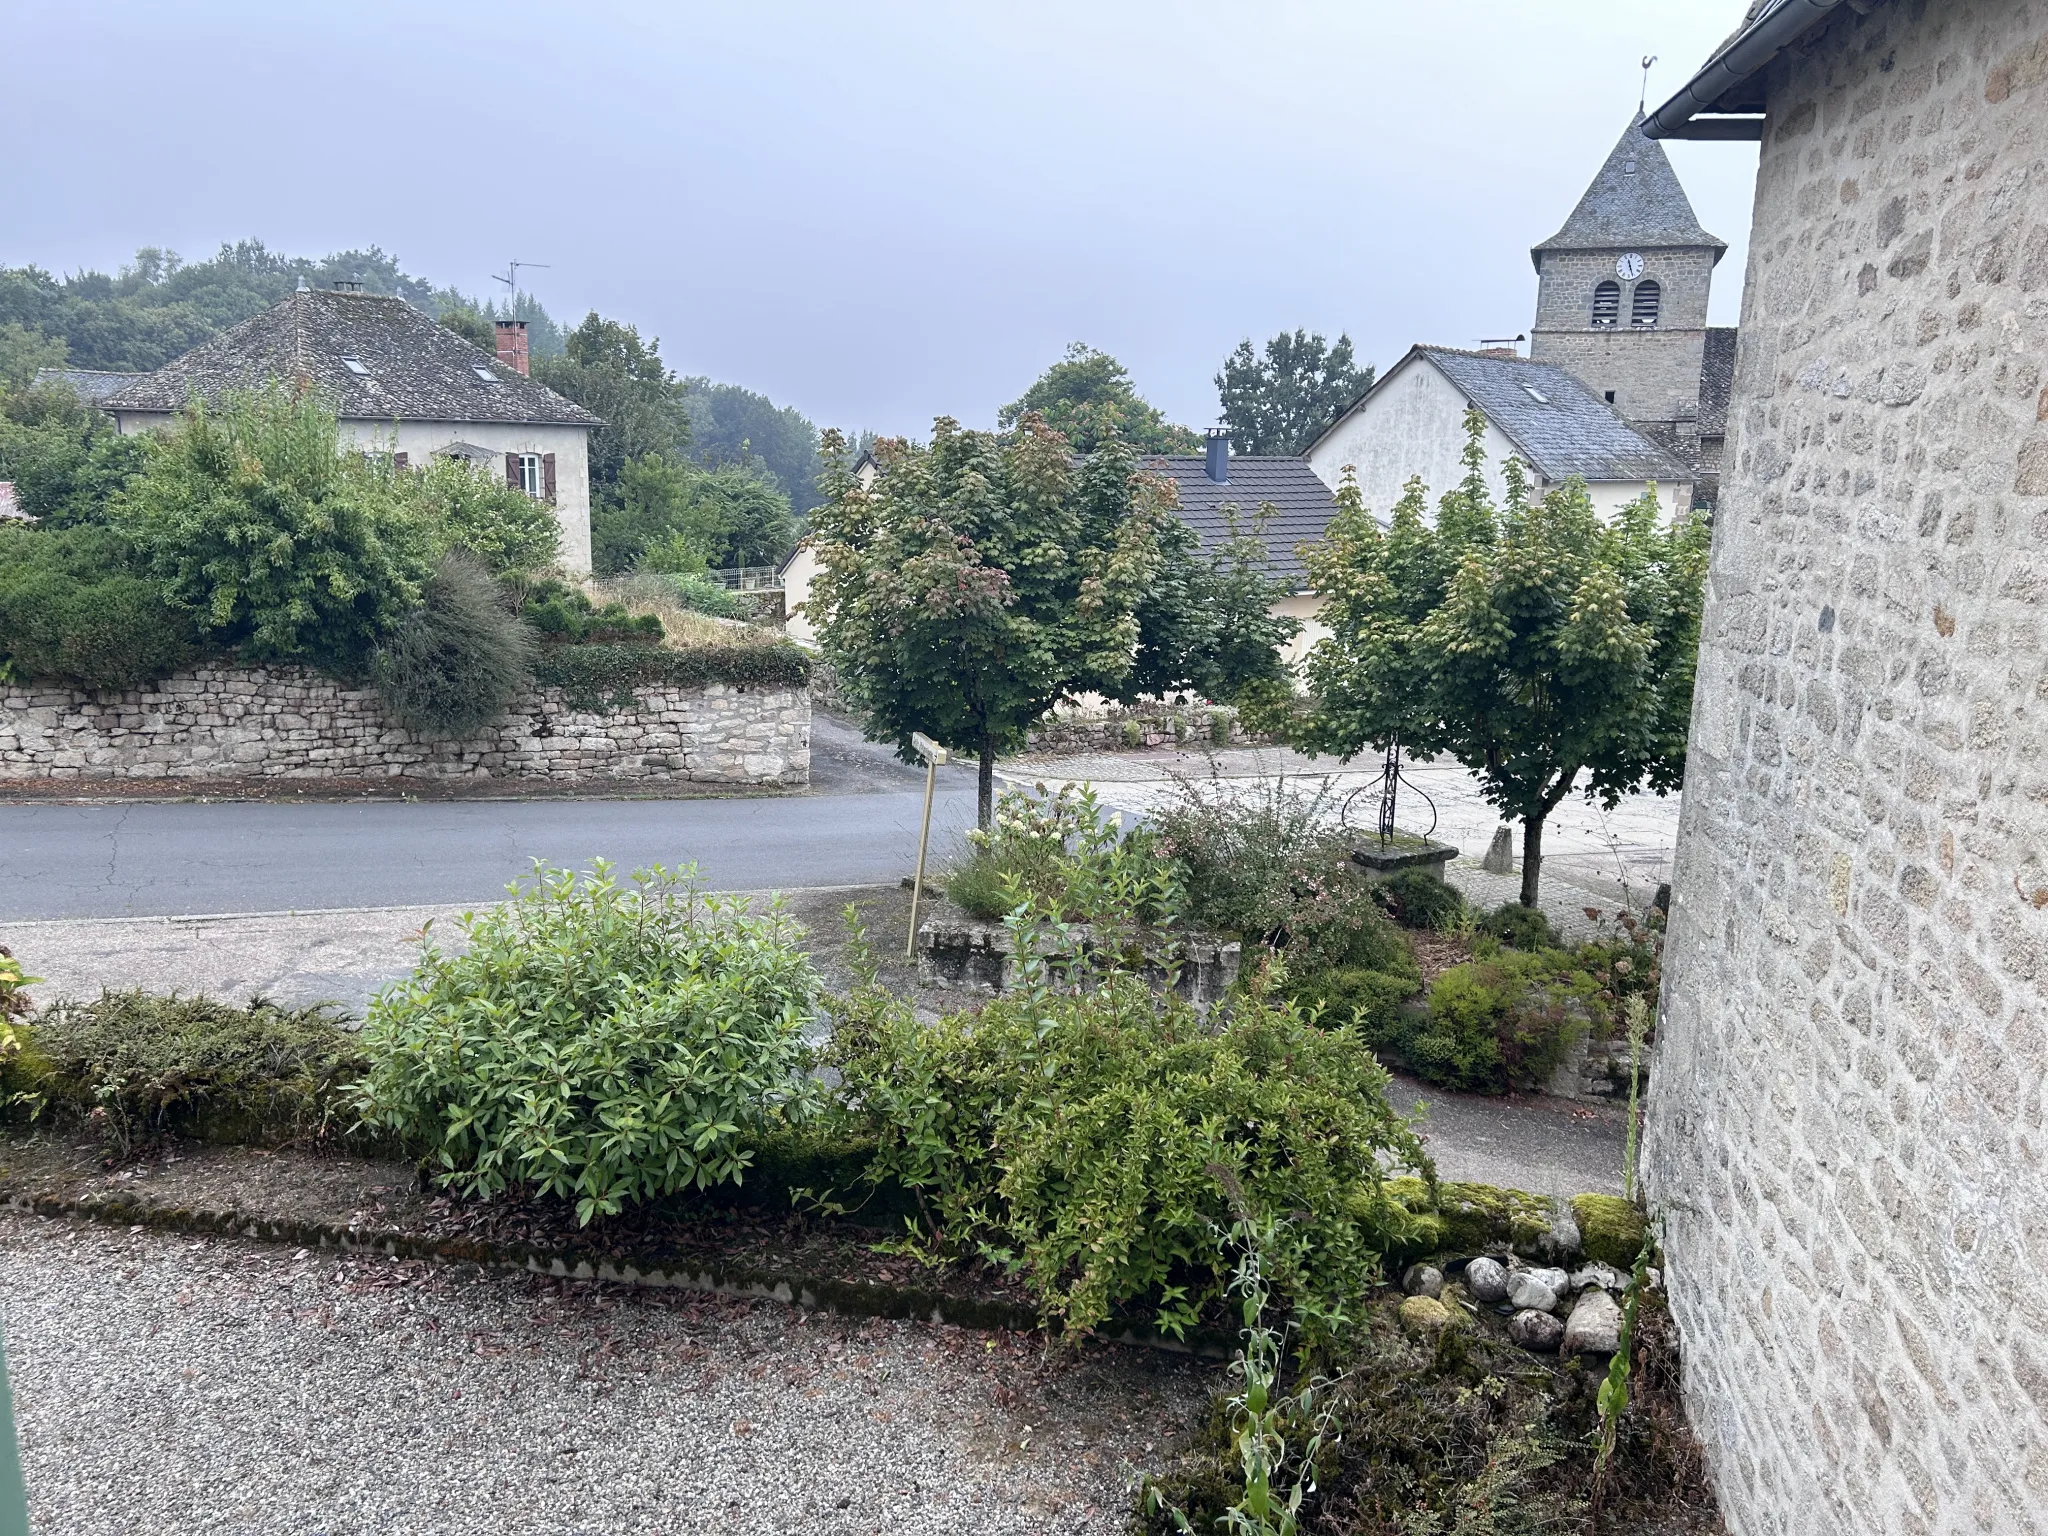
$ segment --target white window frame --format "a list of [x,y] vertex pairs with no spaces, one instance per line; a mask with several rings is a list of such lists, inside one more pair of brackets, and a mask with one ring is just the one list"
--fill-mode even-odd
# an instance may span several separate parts
[[542,455],[535,453],[521,453],[519,457],[521,488],[529,497],[537,501],[545,499],[544,463]]

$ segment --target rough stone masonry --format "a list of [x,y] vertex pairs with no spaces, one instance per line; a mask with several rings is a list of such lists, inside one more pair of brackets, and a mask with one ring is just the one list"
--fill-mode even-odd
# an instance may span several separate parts
[[807,690],[711,684],[700,687],[640,686],[634,690],[640,708],[610,713],[570,711],[559,689],[545,688],[517,699],[505,717],[479,737],[460,740],[425,739],[388,721],[374,693],[296,667],[199,669],[133,692],[90,694],[18,684],[0,686],[0,779],[125,779],[372,778],[407,779],[501,778],[565,783],[672,782],[799,787],[809,782],[811,706]]
[[1677,856],[1660,1043],[1646,1146],[1647,1189],[1665,1214],[1670,1293],[1684,1337],[1687,1401],[1737,1536],[2048,1530],[2048,1006],[2048,390],[2048,0],[1894,0],[1837,8],[1819,40],[1781,53],[1766,77],[1768,113]]

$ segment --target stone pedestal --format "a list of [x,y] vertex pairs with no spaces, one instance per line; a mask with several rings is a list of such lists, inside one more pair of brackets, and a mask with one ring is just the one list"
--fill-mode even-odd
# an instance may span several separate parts
[[1366,838],[1354,847],[1351,856],[1353,863],[1361,868],[1369,880],[1379,881],[1405,869],[1419,869],[1439,879],[1443,878],[1445,866],[1460,853],[1456,847],[1431,840],[1398,834],[1383,846],[1376,836]]

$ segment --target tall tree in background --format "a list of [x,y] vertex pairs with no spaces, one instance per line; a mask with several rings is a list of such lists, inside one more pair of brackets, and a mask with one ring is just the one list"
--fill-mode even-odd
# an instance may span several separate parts
[[1007,430],[1017,425],[1027,413],[1038,413],[1048,426],[1064,435],[1076,453],[1087,454],[1111,440],[1124,441],[1141,453],[1192,454],[1204,451],[1200,434],[1167,421],[1162,412],[1137,395],[1127,370],[1114,357],[1074,341],[1060,361],[1053,364],[1019,399],[1000,409],[998,425]]
[[581,324],[568,334],[561,357],[534,360],[534,377],[600,417],[606,424],[590,436],[590,470],[594,497],[608,496],[629,461],[654,453],[680,459],[691,440],[691,422],[683,385],[661,360],[658,340],[641,338],[636,326],[603,318],[592,310]]
[[1224,507],[1229,535],[1216,549],[1204,550],[1197,535],[1176,517],[1168,520],[1161,533],[1161,569],[1138,604],[1139,642],[1132,670],[1121,695],[1125,700],[1189,690],[1209,700],[1235,702],[1287,690],[1289,673],[1280,649],[1300,631],[1300,620],[1273,613],[1276,603],[1290,594],[1290,584],[1274,575],[1261,530],[1272,509],[1269,504],[1250,520],[1241,519],[1235,507]]
[[1508,461],[1506,504],[1496,509],[1486,484],[1482,416],[1468,412],[1465,481],[1441,500],[1434,528],[1425,521],[1427,489],[1413,479],[1384,532],[1348,477],[1339,493],[1340,511],[1322,542],[1304,551],[1314,588],[1327,598],[1319,618],[1331,631],[1306,660],[1315,707],[1301,729],[1300,745],[1346,757],[1396,740],[1415,753],[1448,754],[1477,774],[1486,799],[1524,826],[1521,902],[1536,906],[1546,817],[1575,789],[1610,808],[1642,786],[1666,794],[1682,784],[1706,568],[1707,534],[1702,518],[1667,523],[1653,489],[1603,524],[1576,478],[1531,504],[1520,463]]
[[792,511],[800,517],[824,499],[818,481],[823,468],[818,427],[793,407],[778,407],[767,397],[737,385],[721,384],[699,377],[684,381],[691,422],[691,457],[708,466],[741,466],[769,479],[785,496]]
[[721,567],[775,564],[794,546],[795,532],[788,499],[773,482],[741,466],[708,467],[686,460],[651,453],[626,463],[612,497],[592,510],[593,562],[597,574],[608,575],[639,569],[686,573]]
[[1265,344],[1263,357],[1255,353],[1248,337],[1229,354],[1215,380],[1220,395],[1222,420],[1229,428],[1233,447],[1240,453],[1286,455],[1303,454],[1314,440],[1371,386],[1376,372],[1372,365],[1356,366],[1349,335],[1341,335],[1332,347],[1322,336],[1299,330],[1276,335]]
[[927,447],[893,439],[877,445],[881,473],[865,491],[839,464],[846,444],[836,431],[824,440],[829,498],[813,515],[819,570],[810,601],[822,645],[871,739],[893,742],[907,762],[914,731],[977,756],[979,825],[991,822],[994,760],[1061,700],[1082,692],[1116,693],[1128,675],[1139,632],[1134,609],[1155,574],[1164,508],[1155,478],[1139,472],[1131,446],[1112,439],[1076,466],[1066,439],[1034,412],[1025,412],[1007,436],[967,430],[942,417]]

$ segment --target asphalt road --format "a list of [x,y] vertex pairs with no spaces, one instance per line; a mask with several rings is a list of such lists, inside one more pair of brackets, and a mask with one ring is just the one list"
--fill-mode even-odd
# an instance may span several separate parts
[[[892,883],[913,867],[922,801],[923,773],[900,764],[837,722],[820,715],[814,725],[813,792],[799,796],[721,799],[458,802],[0,804],[0,920],[261,912],[489,901],[539,859],[580,868],[598,856],[623,866],[695,864],[705,885],[724,890]],[[971,770],[942,769],[933,822],[934,857],[949,855],[974,817]]]

